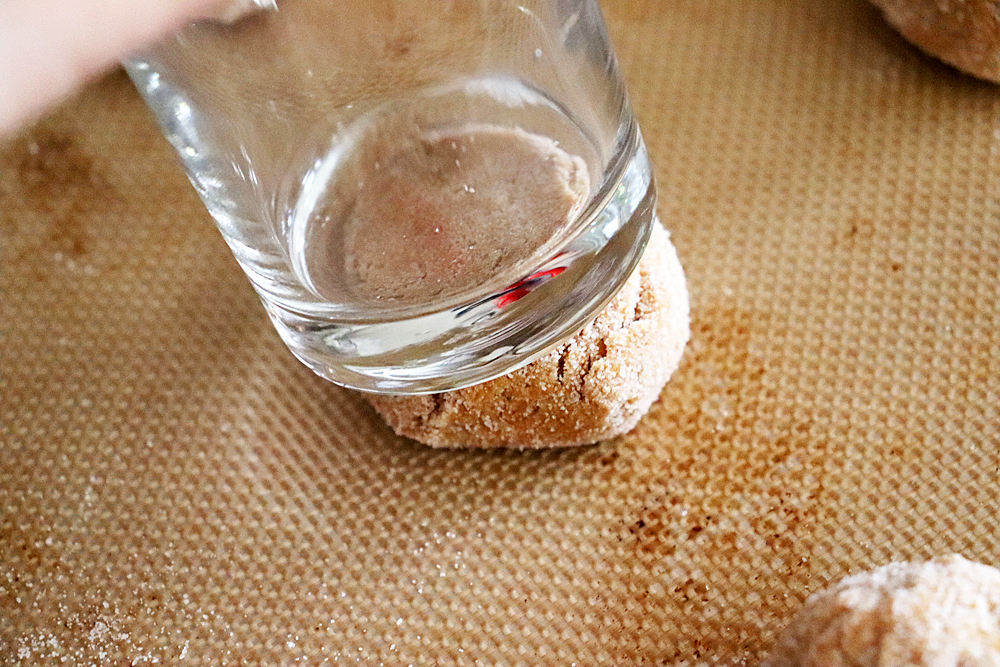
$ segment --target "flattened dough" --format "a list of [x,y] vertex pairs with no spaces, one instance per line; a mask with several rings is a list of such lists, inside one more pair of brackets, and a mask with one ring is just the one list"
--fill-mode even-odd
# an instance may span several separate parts
[[537,361],[508,375],[481,384],[454,391],[420,396],[367,395],[369,400],[397,433],[436,447],[483,447],[540,448],[589,444],[631,431],[650,407],[678,365],[689,336],[689,300],[683,271],[667,231],[657,222],[640,264],[605,310],[576,336]]

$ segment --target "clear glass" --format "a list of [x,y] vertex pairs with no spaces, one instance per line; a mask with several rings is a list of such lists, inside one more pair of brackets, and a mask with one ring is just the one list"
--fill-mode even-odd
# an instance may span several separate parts
[[196,22],[125,64],[184,164],[190,178],[291,351],[318,374],[342,386],[387,393],[422,393],[452,389],[489,379],[524,365],[575,333],[607,303],[637,264],[654,218],[655,187],[645,152],[596,0],[278,0],[237,19]]

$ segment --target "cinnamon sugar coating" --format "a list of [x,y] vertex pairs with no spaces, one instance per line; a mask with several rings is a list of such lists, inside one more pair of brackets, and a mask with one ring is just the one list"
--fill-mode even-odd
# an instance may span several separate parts
[[846,578],[828,589],[812,595],[781,637],[775,650],[762,667],[853,667],[859,665],[875,667],[995,667],[1000,664],[1000,570],[956,556],[920,563],[892,563],[868,572]]
[[1000,0],[872,0],[881,9],[887,19],[906,39],[928,53],[965,72],[993,82],[1000,82]]
[[689,302],[683,271],[666,229],[656,224],[640,264],[607,307],[576,336],[531,364],[500,378],[462,389],[429,395],[407,396],[368,395],[368,399],[397,433],[435,447],[482,447],[539,448],[590,444],[631,431],[650,407],[678,365],[689,336]]

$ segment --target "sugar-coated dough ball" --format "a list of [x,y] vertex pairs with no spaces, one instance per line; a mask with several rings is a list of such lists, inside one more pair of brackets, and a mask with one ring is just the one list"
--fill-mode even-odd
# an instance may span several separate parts
[[888,20],[905,38],[930,54],[969,74],[991,81],[1000,82],[1000,3],[996,0],[873,0],[882,10]]
[[397,433],[436,447],[492,447],[537,448],[589,444],[631,431],[646,413],[677,366],[689,336],[689,302],[684,274],[668,234],[657,222],[639,265],[607,307],[575,337],[536,361],[512,373],[487,382],[454,391],[418,396],[368,395],[368,399]]
[[812,595],[784,633],[763,667],[1000,667],[1000,570],[956,556],[920,563],[892,563],[869,572],[846,578],[828,589]]

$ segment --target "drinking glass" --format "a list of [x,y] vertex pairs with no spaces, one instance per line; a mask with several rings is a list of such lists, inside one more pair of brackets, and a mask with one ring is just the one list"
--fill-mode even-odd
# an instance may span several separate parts
[[504,374],[535,359],[581,329],[609,301],[637,264],[654,220],[655,192],[650,166],[596,0],[252,0],[249,11],[194,23],[130,59],[125,66],[178,154],[190,178],[291,352],[318,374],[343,386],[384,393],[426,393],[458,388]]

